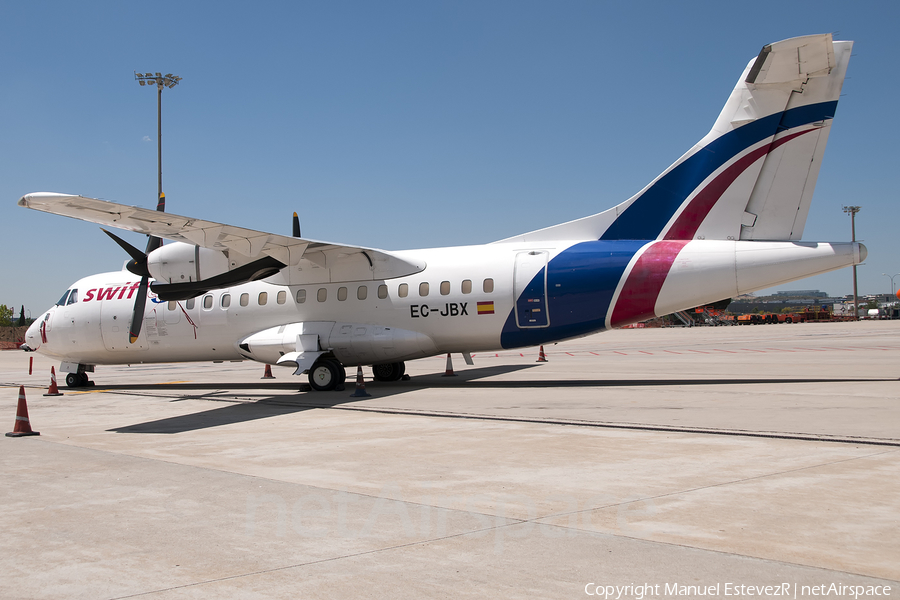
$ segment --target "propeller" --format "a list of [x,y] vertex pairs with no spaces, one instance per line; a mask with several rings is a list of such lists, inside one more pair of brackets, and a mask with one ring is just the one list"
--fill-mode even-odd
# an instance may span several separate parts
[[[136,294],[129,333],[129,343],[134,344],[137,340],[141,330],[146,302],[150,275],[147,264],[149,254],[162,246],[162,239],[156,236],[149,236],[147,247],[144,252],[107,230],[100,228],[131,256],[132,260],[125,265],[127,270],[141,277],[140,284]],[[158,212],[165,212],[165,194],[160,192],[157,208]]]
[[293,212],[293,231],[292,233],[293,237],[298,238],[302,237],[301,234],[300,223],[299,218],[297,212]]

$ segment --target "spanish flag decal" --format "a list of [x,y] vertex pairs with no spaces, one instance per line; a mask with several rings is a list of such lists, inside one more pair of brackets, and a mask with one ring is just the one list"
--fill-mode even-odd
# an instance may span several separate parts
[[486,302],[477,302],[477,311],[478,315],[490,315],[494,314],[494,301],[488,301]]

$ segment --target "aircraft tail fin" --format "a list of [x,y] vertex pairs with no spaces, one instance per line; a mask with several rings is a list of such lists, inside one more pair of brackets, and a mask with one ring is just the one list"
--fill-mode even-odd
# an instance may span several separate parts
[[705,137],[636,195],[610,210],[578,220],[542,229],[502,241],[539,241],[557,239],[590,239],[679,240],[702,239],[784,241],[801,239],[812,196],[850,56],[853,42],[834,42],[830,33],[788,39],[765,46],[756,58],[748,64],[710,132]]

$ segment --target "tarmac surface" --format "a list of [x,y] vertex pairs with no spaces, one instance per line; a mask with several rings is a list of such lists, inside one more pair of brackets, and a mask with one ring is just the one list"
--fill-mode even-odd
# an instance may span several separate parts
[[51,359],[18,351],[0,352],[0,405],[12,431],[19,385],[25,385],[31,422],[40,437],[0,438],[0,529],[0,568],[5,575],[1,598],[620,598],[768,596],[900,597],[900,320],[856,323],[619,330],[546,347],[549,363],[536,363],[537,349],[476,355],[474,367],[453,356],[458,377],[443,377],[445,356],[407,363],[408,382],[366,384],[371,398],[350,398],[353,388],[329,393],[297,392],[304,379],[275,367],[276,380],[261,380],[263,365],[252,363],[141,365],[96,368],[94,387],[46,398]]

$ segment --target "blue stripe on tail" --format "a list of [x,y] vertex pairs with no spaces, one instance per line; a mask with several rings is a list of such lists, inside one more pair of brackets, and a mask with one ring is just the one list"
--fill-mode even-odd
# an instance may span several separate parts
[[698,151],[660,178],[628,207],[601,236],[600,240],[646,240],[658,238],[665,226],[690,194],[711,174],[742,152],[763,140],[785,130],[833,118],[838,101],[833,101],[799,107],[758,119],[723,135]]

